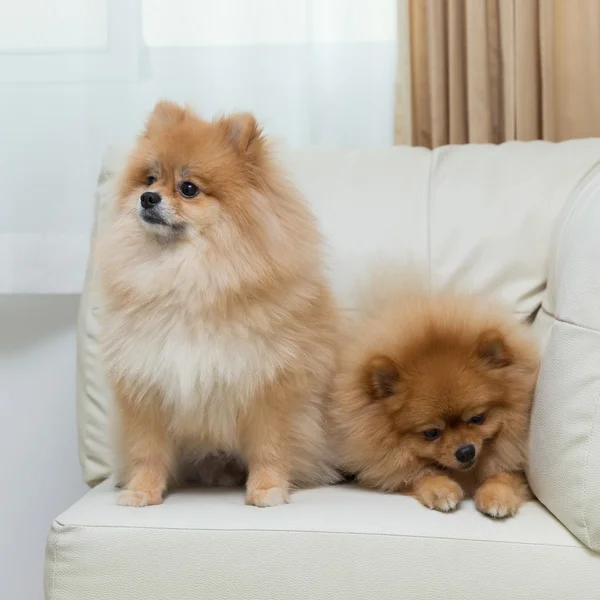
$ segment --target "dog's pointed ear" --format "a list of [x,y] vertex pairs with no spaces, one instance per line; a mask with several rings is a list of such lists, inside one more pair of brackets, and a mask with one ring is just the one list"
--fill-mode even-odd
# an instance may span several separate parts
[[245,153],[249,148],[253,142],[260,138],[262,133],[262,129],[252,114],[248,113],[238,113],[230,116],[223,120],[229,137],[236,150],[241,153]]
[[371,396],[375,399],[380,399],[388,397],[395,393],[400,379],[400,371],[397,365],[387,356],[377,356],[372,358],[368,366],[366,375],[367,383],[367,387]]
[[149,138],[155,133],[163,129],[167,128],[183,121],[186,113],[186,109],[173,102],[167,101],[158,101],[148,119],[144,135]]
[[503,334],[497,329],[491,329],[481,333],[477,340],[476,353],[478,357],[494,368],[503,368],[513,364],[513,357],[507,344]]

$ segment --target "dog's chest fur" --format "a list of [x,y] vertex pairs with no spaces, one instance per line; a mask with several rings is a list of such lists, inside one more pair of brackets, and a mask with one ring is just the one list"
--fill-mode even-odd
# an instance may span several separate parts
[[108,345],[107,352],[111,369],[140,384],[160,390],[163,405],[171,410],[174,429],[183,432],[189,429],[191,435],[200,422],[203,431],[198,433],[209,439],[232,440],[239,411],[247,408],[248,401],[265,383],[274,378],[281,363],[281,353],[254,332],[241,326],[216,327],[209,322],[198,322],[191,326],[179,315],[174,313],[154,319],[132,315],[113,315],[108,333],[115,328],[127,335],[111,336],[116,342]]
[[[173,427],[180,432],[196,430],[201,423],[203,435],[210,439],[232,439],[239,411],[246,408],[249,400],[266,384],[276,376],[284,361],[295,354],[293,344],[287,343],[284,335],[275,337],[261,332],[247,313],[225,320],[211,318],[210,311],[201,306],[196,310],[190,310],[206,296],[201,288],[193,286],[188,289],[168,286],[157,277],[160,273],[155,269],[151,277],[147,272],[138,278],[135,273],[130,273],[130,283],[137,286],[141,298],[155,298],[152,302],[136,308],[135,303],[124,303],[121,309],[111,310],[105,323],[104,347],[108,370],[114,375],[135,383],[136,387],[159,390],[162,404],[172,413]],[[159,298],[166,288],[172,290],[167,298]],[[196,276],[195,281],[200,283],[201,279]]]

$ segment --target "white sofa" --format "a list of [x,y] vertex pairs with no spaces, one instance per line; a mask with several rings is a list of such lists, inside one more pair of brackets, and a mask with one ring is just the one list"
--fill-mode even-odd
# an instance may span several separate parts
[[[533,326],[546,351],[533,414],[530,479],[540,500],[526,504],[514,519],[497,522],[479,514],[468,500],[453,515],[429,511],[412,499],[343,485],[296,492],[290,505],[266,509],[244,506],[242,490],[191,489],[172,492],[161,506],[140,509],[117,507],[110,477],[107,425],[111,402],[98,355],[98,307],[102,302],[93,263],[89,267],[80,314],[78,405],[81,461],[85,480],[96,487],[53,522],[47,544],[45,587],[47,600],[338,599],[372,599],[599,600],[600,594],[600,506],[600,333],[600,166],[600,140],[584,140],[555,144],[539,142],[441,148],[435,151],[401,147],[367,151],[317,150],[290,152],[284,156],[292,175],[311,202],[329,242],[332,284],[345,310],[353,309],[352,287],[373,261],[418,261],[428,268],[433,281],[498,295],[523,319],[536,314]],[[123,149],[111,149],[106,156],[98,184],[96,228],[102,227],[113,195],[114,176],[123,164]]]

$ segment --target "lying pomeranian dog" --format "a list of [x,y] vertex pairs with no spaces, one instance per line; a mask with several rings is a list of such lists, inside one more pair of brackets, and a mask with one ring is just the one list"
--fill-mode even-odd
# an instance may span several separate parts
[[341,468],[367,487],[411,494],[428,508],[443,511],[455,510],[464,496],[473,496],[478,510],[498,518],[513,515],[528,497],[528,487],[524,478],[530,410],[539,365],[538,348],[527,327],[514,321],[513,317],[483,299],[450,292],[429,293],[424,287],[410,283],[407,290],[376,290],[367,312],[350,326],[335,387],[333,409],[335,435]]
[[331,385],[335,360],[337,313],[323,275],[320,234],[307,204],[276,165],[254,116],[239,114],[209,122],[172,103],[162,102],[156,106],[121,178],[114,213],[100,235],[95,251],[106,298],[103,350],[107,372],[115,391],[118,427],[117,456],[122,487],[117,503],[133,507],[160,504],[166,487],[191,465],[207,464],[209,481],[219,482],[214,470],[222,461],[227,482],[237,480],[236,461],[247,470],[247,504],[267,507],[288,501],[290,486],[325,484],[336,479],[324,427],[324,399]]

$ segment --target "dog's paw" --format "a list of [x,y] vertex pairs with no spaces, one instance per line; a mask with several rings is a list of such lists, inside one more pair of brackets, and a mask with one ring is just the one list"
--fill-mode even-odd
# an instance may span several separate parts
[[150,492],[138,490],[122,490],[117,497],[117,504],[121,506],[138,507],[143,507],[153,505],[157,505],[162,503],[162,494],[158,491],[154,492]]
[[512,487],[504,483],[494,482],[489,482],[482,485],[477,491],[474,498],[476,507],[483,513],[494,518],[503,518],[515,515],[523,500]]
[[463,491],[459,484],[446,477],[433,477],[421,483],[416,493],[417,499],[425,506],[430,509],[445,512],[455,511],[463,497]]
[[272,487],[274,488],[262,489],[257,489],[248,491],[246,499],[246,504],[261,507],[269,507],[284,504],[289,502],[289,495],[286,489],[278,487]]

